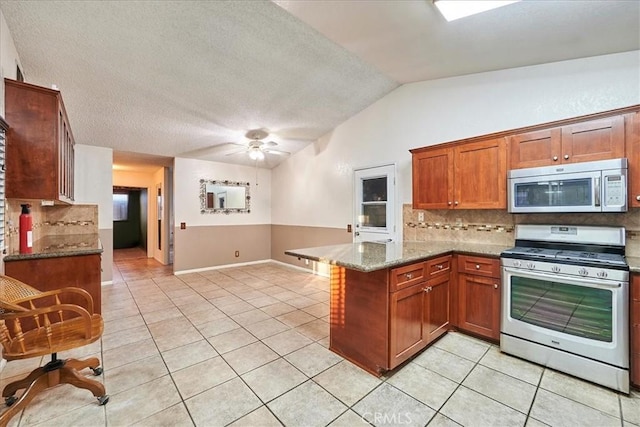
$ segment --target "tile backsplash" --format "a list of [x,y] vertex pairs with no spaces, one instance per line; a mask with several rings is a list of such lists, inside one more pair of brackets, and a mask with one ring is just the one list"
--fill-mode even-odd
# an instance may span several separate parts
[[[640,210],[632,209],[625,213],[528,214],[511,214],[504,210],[414,210],[411,204],[404,204],[403,209],[403,226],[404,240],[413,241],[462,241],[502,245],[513,245],[515,240],[514,230],[517,224],[546,224],[623,226],[626,230],[626,255],[631,256],[640,256]],[[424,221],[418,221],[419,212],[424,214]]]
[[7,253],[11,253],[19,248],[19,219],[21,212],[21,204],[27,203],[31,204],[31,212],[33,227],[33,238],[34,242],[46,236],[65,236],[98,233],[98,205],[65,205],[43,206],[33,202],[14,199],[7,199],[6,212],[6,245]]

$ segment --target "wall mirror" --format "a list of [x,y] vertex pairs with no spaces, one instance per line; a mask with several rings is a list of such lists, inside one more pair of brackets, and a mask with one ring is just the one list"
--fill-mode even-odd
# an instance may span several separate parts
[[201,213],[222,213],[226,214],[235,213],[250,213],[250,182],[240,182],[224,180],[212,180],[200,179],[200,197]]

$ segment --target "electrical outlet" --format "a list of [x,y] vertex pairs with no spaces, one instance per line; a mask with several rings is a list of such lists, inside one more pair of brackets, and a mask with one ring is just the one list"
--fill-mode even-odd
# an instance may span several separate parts
[[235,251],[235,257],[239,257],[240,255],[239,251]]
[[185,222],[181,222],[180,225],[180,229],[184,229],[182,230],[186,229],[186,224]]
[[419,212],[418,215],[418,221],[420,222],[424,222],[424,212]]

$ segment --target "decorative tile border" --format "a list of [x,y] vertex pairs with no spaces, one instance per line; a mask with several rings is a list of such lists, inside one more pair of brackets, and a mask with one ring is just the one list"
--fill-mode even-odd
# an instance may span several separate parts
[[479,224],[474,224],[470,223],[466,224],[460,224],[456,223],[452,224],[444,223],[446,224],[438,223],[417,223],[409,222],[404,224],[405,226],[410,228],[431,229],[441,230],[464,231],[475,231],[498,232],[512,233],[515,229],[513,225],[501,225]]

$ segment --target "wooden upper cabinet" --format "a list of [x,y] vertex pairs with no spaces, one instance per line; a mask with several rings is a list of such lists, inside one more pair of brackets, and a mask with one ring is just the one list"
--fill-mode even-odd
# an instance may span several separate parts
[[482,141],[454,145],[443,147],[422,149],[413,153],[413,209],[447,209],[451,208],[472,209],[506,209],[506,147],[504,138],[495,138]]
[[5,79],[5,114],[7,121],[11,124],[6,147],[6,198],[51,200],[72,203],[74,195],[73,181],[74,157],[74,140],[61,96],[59,91],[12,80]]
[[509,146],[510,154],[509,169],[515,169],[543,166],[565,163],[572,163],[620,158],[625,156],[625,125],[623,116],[618,115],[610,117],[582,122],[548,129],[539,130],[517,134],[509,138]]
[[628,201],[630,207],[640,208],[640,112],[625,114],[626,156],[629,162],[628,167],[629,167],[628,174],[629,186]]
[[462,144],[454,148],[455,178],[453,207],[464,209],[506,209],[506,184],[507,180],[506,157],[506,147],[504,138],[496,138],[478,142]]
[[454,165],[453,161],[454,151],[450,148],[437,148],[430,149],[413,154],[412,162],[413,178],[413,207],[416,209],[447,209],[452,205],[453,195]]

